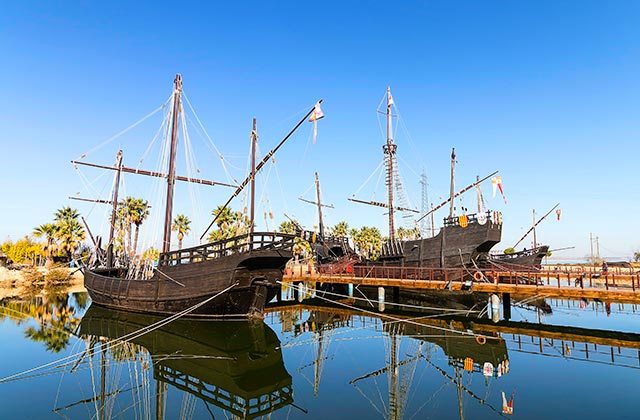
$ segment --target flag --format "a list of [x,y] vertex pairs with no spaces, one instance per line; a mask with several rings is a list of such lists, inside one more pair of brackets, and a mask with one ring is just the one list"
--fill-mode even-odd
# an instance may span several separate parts
[[556,211],[557,221],[559,221],[561,216],[561,209],[557,209]]
[[321,102],[317,102],[308,121],[313,123],[313,142],[315,145],[317,138],[317,122],[318,120],[323,118],[324,114],[321,108],[320,103]]
[[491,181],[493,189],[493,197],[494,199],[496,194],[496,190],[497,188],[500,192],[505,203],[506,204],[508,203],[507,202],[503,189],[501,176],[496,176],[491,179]]
[[394,105],[394,101],[389,87],[387,90],[387,105],[389,106]]

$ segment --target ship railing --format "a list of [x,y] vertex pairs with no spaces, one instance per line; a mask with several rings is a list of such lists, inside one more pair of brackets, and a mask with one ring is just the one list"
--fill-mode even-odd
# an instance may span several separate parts
[[273,250],[292,251],[294,244],[295,236],[293,235],[271,232],[256,232],[252,234],[246,234],[190,248],[187,248],[160,254],[159,262],[159,266],[168,266],[182,264],[186,264],[211,260],[243,252],[250,252],[268,250]]
[[479,214],[484,214],[485,216],[486,223],[501,224],[502,216],[500,212],[488,210],[482,213],[478,213],[449,217],[444,218],[444,227],[462,226],[461,225],[462,216],[466,216],[467,222],[468,225],[475,224],[479,224],[478,218]]
[[210,384],[198,378],[163,365],[159,364],[157,374],[160,380],[181,390],[189,393],[202,400],[217,406],[239,418],[257,418],[268,414],[278,409],[293,403],[293,391],[290,379],[273,384],[273,389],[265,393],[252,395],[248,392],[242,396],[214,384]]

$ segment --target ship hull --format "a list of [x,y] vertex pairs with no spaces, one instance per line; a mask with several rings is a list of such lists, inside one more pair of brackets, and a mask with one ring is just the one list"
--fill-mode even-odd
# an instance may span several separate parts
[[228,255],[211,260],[183,264],[161,265],[155,270],[153,276],[147,280],[125,279],[126,272],[120,269],[86,270],[84,279],[86,288],[93,302],[99,305],[122,310],[162,315],[169,315],[182,312],[200,304],[202,305],[188,312],[185,316],[200,318],[229,318],[262,317],[263,306],[275,297],[286,263],[292,256],[291,250],[263,250]]
[[479,264],[494,245],[501,241],[501,234],[502,224],[488,219],[484,224],[476,223],[468,223],[464,228],[459,224],[453,224],[445,225],[435,237],[404,241],[394,246],[386,245],[378,263],[385,265],[401,265],[407,267],[450,268],[468,267],[475,268],[473,264]]
[[488,261],[489,265],[512,270],[519,270],[535,268],[540,270],[543,259],[547,254],[549,247],[545,245],[528,250],[522,251],[511,254],[501,254],[491,255]]

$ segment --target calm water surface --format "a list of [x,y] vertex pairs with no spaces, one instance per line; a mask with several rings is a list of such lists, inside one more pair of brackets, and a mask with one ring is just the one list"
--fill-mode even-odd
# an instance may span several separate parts
[[[364,311],[344,306],[328,307],[325,301],[316,301],[313,306],[294,305],[269,311],[264,322],[229,321],[217,322],[178,320],[163,326],[161,318],[112,311],[91,305],[86,293],[53,293],[0,302],[0,378],[0,418],[261,418],[394,418],[414,419],[470,418],[567,419],[640,418],[640,327],[640,306],[551,300],[512,306],[511,322],[493,323],[486,312],[443,317],[438,314],[404,314],[388,306],[381,316],[373,306],[360,302]],[[512,402],[513,414],[503,413],[503,395]]]

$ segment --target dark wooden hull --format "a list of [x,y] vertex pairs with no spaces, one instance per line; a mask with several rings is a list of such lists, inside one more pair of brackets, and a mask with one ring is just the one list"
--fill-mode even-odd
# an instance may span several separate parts
[[511,254],[501,254],[491,255],[488,261],[490,266],[493,261],[497,266],[499,268],[506,268],[510,270],[524,270],[532,268],[540,269],[543,259],[546,255],[550,247],[545,245],[543,246],[537,247],[530,250],[522,251]]
[[214,296],[233,285],[231,289],[191,312],[186,316],[193,317],[261,317],[264,305],[275,296],[287,261],[293,256],[290,250],[273,249],[237,253],[205,261],[160,266],[151,279],[145,280],[133,280],[124,278],[126,273],[122,270],[86,270],[84,278],[86,288],[93,302],[100,305],[123,310],[163,315],[179,313]]
[[473,267],[474,262],[478,263],[501,239],[502,224],[487,220],[485,224],[471,223],[464,227],[459,225],[445,226],[435,237],[400,242],[400,246],[393,249],[384,249],[378,263],[386,265],[400,265],[408,267],[420,267],[443,268],[442,262],[444,261],[444,268]]
[[[274,331],[262,321],[253,320],[237,321],[199,321],[179,319],[145,334],[136,336],[131,342],[145,348],[151,356],[156,356],[153,366],[154,378],[222,408],[241,418],[253,418],[267,414],[293,402],[292,379],[284,365],[279,340]],[[112,310],[92,304],[80,323],[79,334],[84,337],[106,337],[119,343],[118,339],[124,337],[162,320],[162,317]]]

